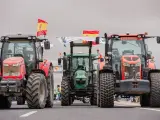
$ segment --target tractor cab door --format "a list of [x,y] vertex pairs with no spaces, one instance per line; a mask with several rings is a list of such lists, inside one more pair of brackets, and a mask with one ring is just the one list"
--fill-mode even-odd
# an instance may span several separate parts
[[[43,47],[42,47],[40,42],[36,42],[36,58],[35,58],[35,61],[37,61],[36,65],[37,64],[37,66],[39,66],[39,62],[43,62],[43,50],[44,50]],[[40,61],[38,62],[38,61]],[[35,56],[34,56],[35,57]]]

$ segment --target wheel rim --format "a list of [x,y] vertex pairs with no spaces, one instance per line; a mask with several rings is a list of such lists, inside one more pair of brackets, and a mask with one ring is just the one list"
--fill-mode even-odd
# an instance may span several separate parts
[[40,86],[39,90],[40,98],[40,99],[41,104],[44,100],[45,96],[45,87],[43,83],[41,83]]

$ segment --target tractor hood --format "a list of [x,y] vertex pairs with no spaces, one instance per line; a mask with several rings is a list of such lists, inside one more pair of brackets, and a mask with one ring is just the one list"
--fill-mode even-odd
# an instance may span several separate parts
[[3,62],[3,64],[7,64],[10,65],[15,64],[19,64],[23,63],[24,59],[21,57],[12,57],[5,59]]
[[138,57],[140,56],[134,55],[123,55],[121,59],[122,59],[123,62],[129,62],[131,64],[136,64],[137,62],[141,62],[140,58]]
[[87,76],[85,71],[83,70],[77,70],[75,73],[75,78],[78,79],[87,79]]
[[24,76],[26,72],[25,67],[24,59],[21,57],[12,57],[5,59],[3,62],[3,78],[6,79],[10,78],[12,79],[16,79],[14,80],[18,79],[21,80]]

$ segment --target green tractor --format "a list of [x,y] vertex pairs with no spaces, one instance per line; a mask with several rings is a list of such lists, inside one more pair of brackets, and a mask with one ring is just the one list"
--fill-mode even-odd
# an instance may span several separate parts
[[[63,63],[63,73],[61,85],[61,105],[64,106],[68,106],[72,104],[75,98],[80,97],[89,97],[90,99],[90,104],[92,105],[96,105],[97,103],[97,98],[96,79],[97,79],[96,75],[97,71],[94,67],[94,61],[97,60],[97,55],[95,54],[90,54],[92,53],[91,48],[92,50],[92,42],[88,42],[87,44],[79,43],[74,43],[73,41],[71,42],[70,43],[70,54],[64,54],[63,59],[62,57]],[[73,53],[73,47],[89,47],[89,53]],[[58,60],[59,64],[61,63],[60,57]]]

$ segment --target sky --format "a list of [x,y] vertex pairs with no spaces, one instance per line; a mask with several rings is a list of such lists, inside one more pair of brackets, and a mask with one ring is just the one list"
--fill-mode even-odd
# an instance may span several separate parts
[[[55,37],[62,36],[81,36],[83,30],[99,30],[101,36],[106,32],[110,34],[115,33],[127,33],[125,32],[134,33],[141,33],[148,32],[149,35],[160,35],[160,16],[159,12],[160,10],[159,6],[160,2],[159,0],[1,0],[0,7],[0,35],[13,34],[21,33],[24,34],[36,34],[37,24],[37,20],[38,18],[46,20],[48,23],[48,34],[47,38],[51,41],[54,46],[50,51],[46,51],[45,57],[53,61],[57,61],[58,56],[59,52],[69,51],[69,45],[66,49]],[[156,40],[152,39],[147,41],[149,48],[152,52],[155,57],[157,67],[160,67],[160,61],[159,48],[160,44],[156,44]],[[99,45],[93,49],[94,53],[98,47],[104,54],[104,45]],[[83,49],[79,49],[76,51],[86,51]]]

